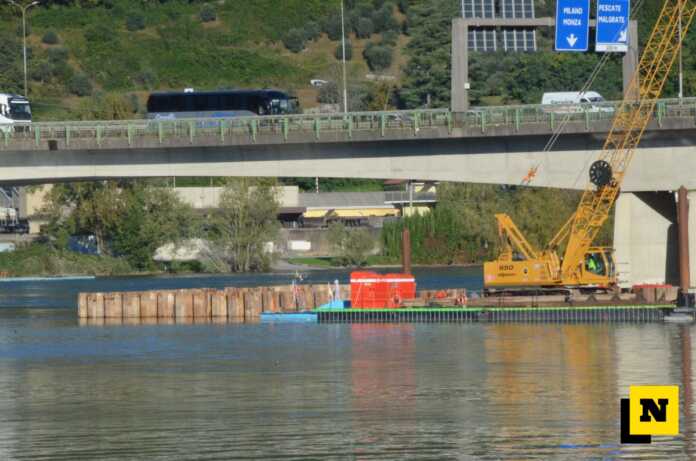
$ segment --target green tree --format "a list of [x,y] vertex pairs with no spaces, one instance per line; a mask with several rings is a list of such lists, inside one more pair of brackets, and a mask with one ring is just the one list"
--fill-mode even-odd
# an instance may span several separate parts
[[327,34],[328,38],[333,41],[337,41],[341,39],[342,29],[341,19],[339,15],[331,15],[326,18],[324,25],[324,30]]
[[100,254],[125,258],[135,268],[145,270],[155,268],[152,256],[157,248],[167,243],[178,241],[196,235],[197,223],[192,207],[182,203],[172,190],[153,186],[141,181],[102,181],[98,182],[72,183],[54,186],[49,194],[47,209],[49,224],[45,229],[46,235],[58,249],[65,249],[69,235],[94,235]]
[[110,247],[113,254],[125,257],[131,265],[141,270],[154,269],[156,266],[152,258],[157,248],[168,243],[177,243],[198,233],[198,224],[193,209],[188,205],[183,203],[171,189],[162,187],[149,187],[140,183],[135,184],[122,190],[123,200],[127,205],[120,213],[118,223],[110,237],[111,242]]
[[54,45],[59,43],[59,38],[55,31],[51,30],[49,30],[43,35],[42,39],[42,43],[50,45]]
[[389,68],[391,65],[393,57],[393,49],[390,47],[382,45],[378,45],[371,42],[364,50],[363,55],[367,62],[370,69],[374,71],[380,71]]
[[372,14],[372,22],[374,25],[374,32],[380,33],[391,30],[398,30],[400,26],[393,14],[393,5],[389,3],[384,5]]
[[212,219],[211,239],[213,243],[213,253],[233,272],[263,271],[269,269],[273,256],[266,248],[268,242],[276,242],[280,226],[277,220],[279,205],[276,195],[276,181],[241,178],[232,180],[226,186],[221,196],[219,214]]
[[86,96],[92,93],[92,85],[89,79],[83,74],[79,74],[74,76],[69,80],[68,85],[68,90],[73,94],[79,96]]
[[305,40],[310,41],[318,39],[321,35],[321,29],[318,23],[314,21],[309,21],[304,28]]
[[338,263],[343,266],[364,266],[367,262],[367,258],[370,253],[375,247],[375,241],[366,228],[353,228],[349,229],[340,223],[333,223],[329,226],[328,235],[329,242],[337,256]]
[[215,9],[210,5],[204,5],[199,14],[199,16],[202,22],[211,22],[216,20],[217,18],[217,14]]
[[[352,44],[348,39],[345,45],[345,57],[346,61],[352,60],[353,49]],[[335,49],[335,56],[337,60],[343,60],[343,47],[340,42]]]
[[72,183],[57,185],[51,189],[48,198],[47,212],[49,217],[49,224],[47,228],[48,235],[54,238],[61,247],[67,244],[67,238],[72,235],[90,234],[95,236],[99,253],[108,253],[107,240],[118,223],[119,216],[124,208],[117,183],[112,181]]
[[355,32],[357,37],[362,39],[369,38],[374,32],[374,25],[371,19],[367,18],[359,18],[355,26]]
[[290,29],[283,39],[283,42],[287,49],[294,53],[298,53],[304,50],[306,42],[305,34],[303,30],[299,29]]
[[433,107],[450,107],[450,80],[451,24],[452,19],[458,15],[459,3],[448,0],[432,0],[427,2],[411,3],[409,10],[409,33],[412,39],[405,50],[409,60],[404,70],[404,78],[403,85],[400,95],[404,105],[409,108],[423,107],[429,98]]
[[135,13],[127,16],[126,21],[126,28],[130,31],[136,31],[141,30],[145,28],[145,18],[141,14]]

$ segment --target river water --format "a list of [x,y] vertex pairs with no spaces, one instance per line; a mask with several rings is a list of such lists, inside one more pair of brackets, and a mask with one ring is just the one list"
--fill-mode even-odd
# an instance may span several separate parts
[[[0,283],[0,459],[168,459],[586,459],[590,458],[689,459],[695,456],[692,352],[692,327],[657,324],[476,324],[346,325],[286,324],[79,326],[75,313],[75,292],[288,283],[290,273],[252,276],[98,279],[93,281]],[[651,445],[619,445],[619,401],[633,384],[678,384],[681,392],[680,437],[655,437]],[[417,273],[420,288],[457,287],[480,288],[480,269],[430,269]],[[307,281],[314,283],[348,278],[346,272],[309,272]]]

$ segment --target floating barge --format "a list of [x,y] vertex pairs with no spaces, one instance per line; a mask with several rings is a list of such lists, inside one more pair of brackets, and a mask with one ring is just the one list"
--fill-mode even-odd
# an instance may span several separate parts
[[426,308],[376,309],[315,309],[318,323],[475,323],[479,322],[490,323],[516,322],[523,323],[543,323],[548,322],[561,323],[608,322],[660,322],[673,311],[674,305],[607,306],[549,307],[526,307]]
[[650,287],[634,294],[585,296],[563,302],[563,296],[489,297],[466,299],[466,290],[461,289],[420,291],[415,299],[404,300],[398,308],[331,308],[331,300],[351,298],[351,289],[347,286],[332,289],[328,284],[247,288],[164,290],[141,292],[83,293],[78,296],[78,317],[84,324],[195,323],[315,322],[322,323],[489,323],[512,322],[532,323],[551,322],[569,323],[580,322],[661,322],[674,311],[675,305],[671,298],[672,294],[660,288]]

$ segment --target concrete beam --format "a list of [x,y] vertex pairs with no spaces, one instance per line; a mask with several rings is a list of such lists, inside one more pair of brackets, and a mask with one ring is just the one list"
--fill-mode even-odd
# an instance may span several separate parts
[[[483,28],[508,27],[555,27],[555,18],[547,17],[539,18],[455,18],[452,23],[451,91],[451,106],[453,112],[463,112],[469,109],[469,100],[468,96],[470,83],[468,73],[468,31],[470,27]],[[624,55],[622,63],[622,72],[623,91],[626,96],[636,97],[638,93],[638,86],[634,87],[630,96],[631,82],[639,63],[638,34],[637,20],[629,20],[629,41],[628,50]],[[596,20],[590,20],[589,27],[596,28]]]
[[[520,185],[531,169],[536,168],[538,172],[529,186],[584,189],[588,183],[588,166],[596,159],[604,139],[603,135],[589,133],[563,136],[552,152],[542,152],[548,138],[544,135],[528,136],[398,140],[267,145],[153,148],[39,151],[7,151],[0,154],[0,183],[11,184],[44,183],[112,178],[136,178],[181,176],[318,177],[393,179]],[[696,131],[656,132],[645,138],[628,171],[622,190],[631,191],[677,190],[681,185],[696,191],[696,149]]]

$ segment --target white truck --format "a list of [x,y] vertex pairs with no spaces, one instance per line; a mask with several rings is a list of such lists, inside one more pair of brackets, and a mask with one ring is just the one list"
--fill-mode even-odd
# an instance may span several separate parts
[[10,132],[17,128],[28,125],[32,119],[30,102],[25,97],[17,95],[4,93],[0,93],[0,132]]
[[548,112],[561,113],[596,112],[614,112],[614,108],[606,103],[605,99],[598,92],[592,91],[584,92],[549,92],[543,94],[541,103],[544,107],[544,110]]

